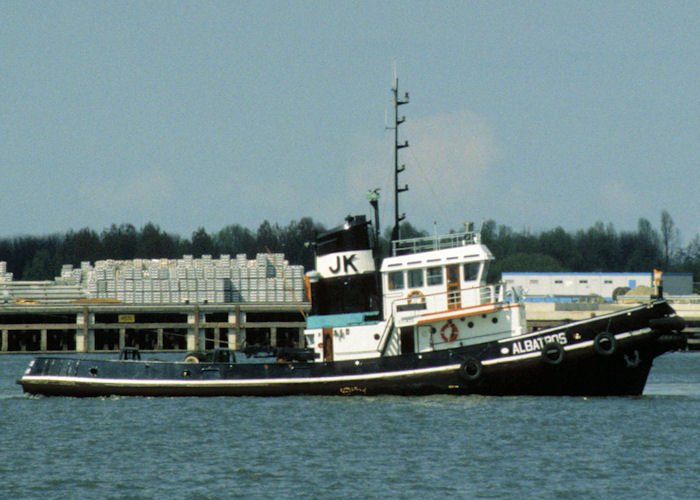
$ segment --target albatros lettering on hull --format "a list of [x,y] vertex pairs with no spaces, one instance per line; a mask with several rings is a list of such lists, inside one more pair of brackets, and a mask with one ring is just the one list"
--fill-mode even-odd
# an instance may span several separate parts
[[554,342],[563,345],[567,344],[566,334],[563,332],[560,333],[525,339],[520,341],[513,342],[510,349],[512,354],[522,354],[542,350],[546,344]]

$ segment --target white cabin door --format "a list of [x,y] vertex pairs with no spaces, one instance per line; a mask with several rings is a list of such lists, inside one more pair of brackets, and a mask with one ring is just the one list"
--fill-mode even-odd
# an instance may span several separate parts
[[456,265],[450,265],[446,267],[447,297],[448,310],[461,309],[460,276],[460,266],[455,264]]

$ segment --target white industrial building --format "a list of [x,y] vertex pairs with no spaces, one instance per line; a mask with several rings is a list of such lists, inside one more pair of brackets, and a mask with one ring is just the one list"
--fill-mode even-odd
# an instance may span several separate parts
[[[632,290],[638,286],[652,287],[653,273],[578,273],[556,272],[541,273],[527,272],[504,272],[501,279],[506,283],[513,286],[521,286],[528,300],[563,301],[573,300],[579,297],[596,295],[608,300],[612,300],[615,289],[627,289]],[[693,281],[692,273],[664,273],[662,277],[662,284],[665,295],[686,295],[692,293]]]

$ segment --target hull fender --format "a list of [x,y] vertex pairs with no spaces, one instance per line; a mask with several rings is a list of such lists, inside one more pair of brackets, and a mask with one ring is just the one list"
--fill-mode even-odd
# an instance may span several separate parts
[[480,361],[472,357],[468,357],[461,365],[459,369],[460,375],[467,381],[475,381],[482,375],[483,367]]
[[602,356],[610,356],[614,354],[617,348],[615,336],[608,332],[600,332],[595,336],[593,345],[596,352]]
[[557,342],[550,342],[545,344],[542,350],[542,358],[545,363],[551,365],[558,365],[562,363],[564,359],[565,353],[563,346]]

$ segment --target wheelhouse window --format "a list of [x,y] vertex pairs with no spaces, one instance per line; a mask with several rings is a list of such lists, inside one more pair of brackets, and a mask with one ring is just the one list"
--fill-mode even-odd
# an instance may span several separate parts
[[414,269],[408,271],[408,288],[415,288],[422,287],[424,284],[423,273],[423,269]]
[[403,289],[405,285],[404,282],[404,271],[395,271],[388,274],[388,286],[389,290],[398,290]]
[[441,267],[432,267],[427,269],[427,282],[428,286],[441,285],[443,282],[443,273]]
[[468,263],[464,264],[463,275],[465,281],[474,281],[478,279],[480,264],[479,262]]
[[489,263],[487,260],[483,265],[483,267],[481,277],[481,282],[484,283],[488,279]]

